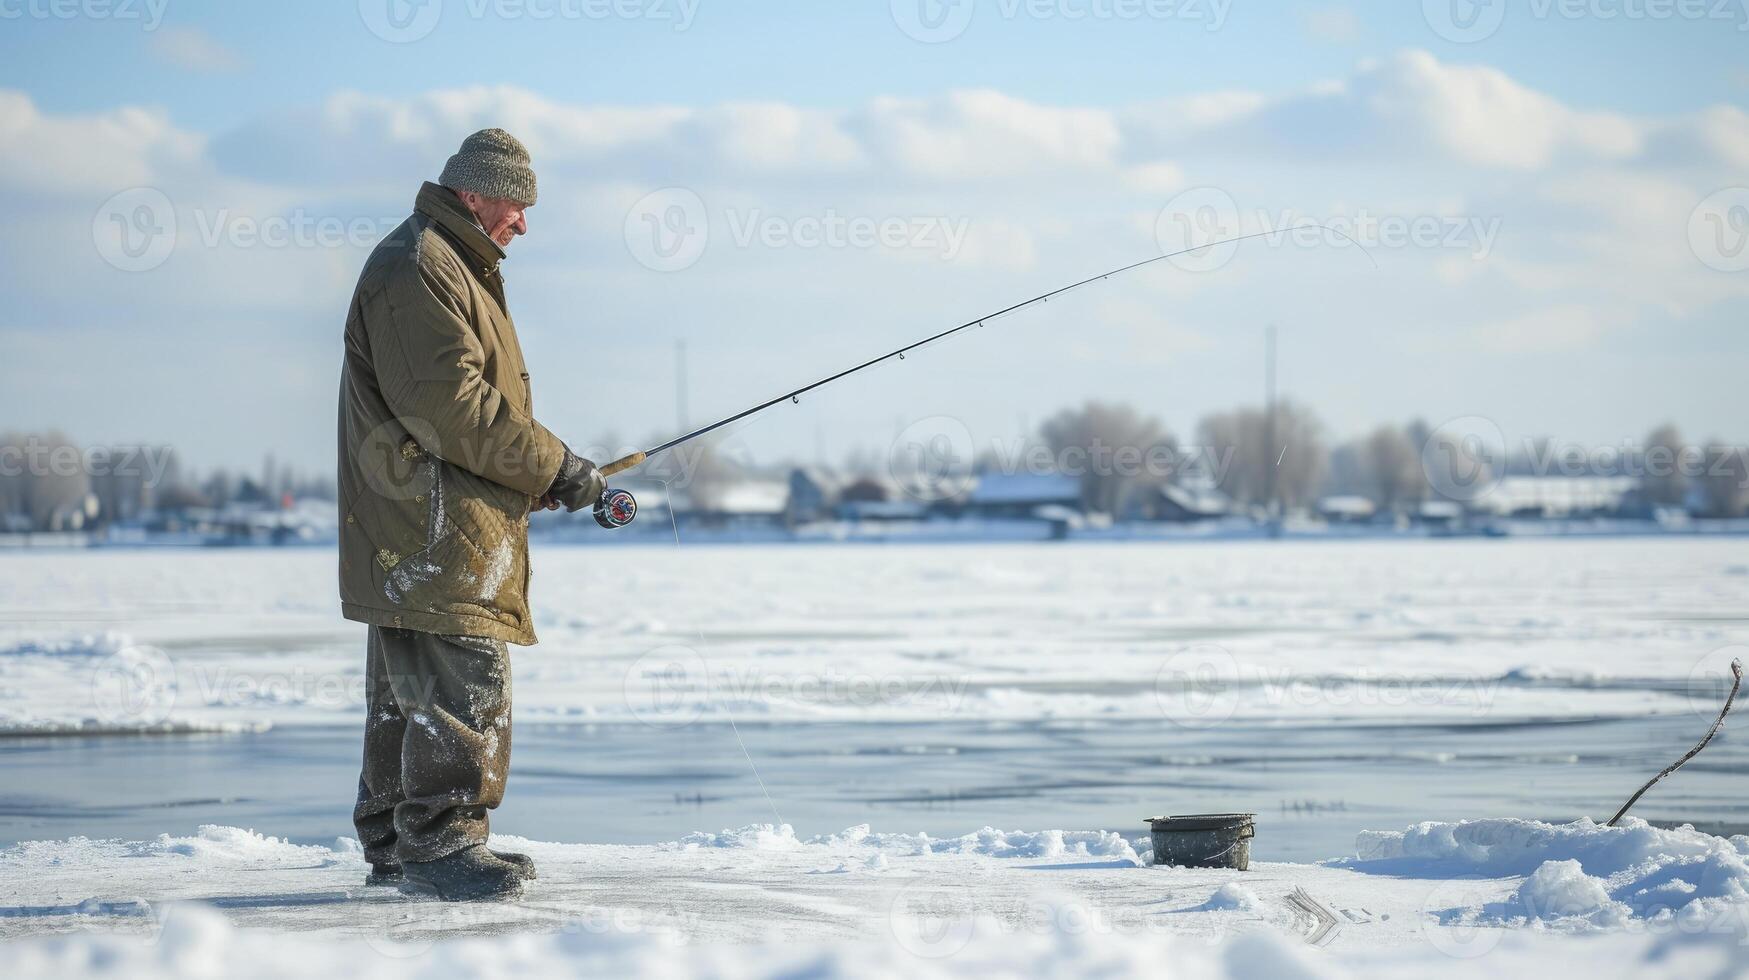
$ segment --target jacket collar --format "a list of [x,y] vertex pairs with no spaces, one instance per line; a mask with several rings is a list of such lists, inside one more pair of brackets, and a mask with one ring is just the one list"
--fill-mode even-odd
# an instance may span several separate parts
[[439,225],[452,241],[466,251],[469,260],[480,263],[484,271],[491,271],[505,258],[505,251],[485,233],[475,219],[472,213],[453,191],[435,183],[425,181],[416,198],[415,211],[428,216]]

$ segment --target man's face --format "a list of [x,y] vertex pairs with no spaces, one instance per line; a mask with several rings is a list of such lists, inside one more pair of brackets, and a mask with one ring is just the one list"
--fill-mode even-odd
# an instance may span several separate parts
[[461,191],[458,195],[474,214],[482,227],[493,240],[502,247],[508,247],[515,237],[527,233],[528,227],[526,216],[527,206],[507,199],[486,197],[469,191]]

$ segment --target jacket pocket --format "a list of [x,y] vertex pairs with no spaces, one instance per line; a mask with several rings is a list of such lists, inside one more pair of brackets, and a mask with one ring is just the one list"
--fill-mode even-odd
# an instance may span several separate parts
[[525,614],[526,518],[532,498],[442,461],[436,461],[422,548],[404,559],[388,572],[383,588],[390,599],[411,608],[443,613],[464,612],[518,624]]
[[393,463],[362,458],[360,473],[362,480],[348,508],[347,521],[357,526],[374,550],[368,558],[378,582],[382,581],[409,557],[425,549],[428,545],[432,503],[438,482],[439,461],[427,454],[409,437],[400,448]]

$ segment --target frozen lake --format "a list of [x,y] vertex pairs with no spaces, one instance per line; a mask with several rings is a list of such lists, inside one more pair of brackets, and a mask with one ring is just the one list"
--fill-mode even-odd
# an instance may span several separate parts
[[[1350,854],[1356,832],[1428,819],[1606,817],[1645,777],[1684,752],[1717,713],[1725,665],[1749,643],[1749,558],[1740,539],[1636,539],[1568,541],[1418,541],[1019,545],[535,548],[534,601],[542,645],[514,652],[517,724],[509,795],[494,829],[540,840],[640,844],[777,818],[810,835],[870,822],[878,830],[958,835],[983,826],[1111,829],[1135,836],[1149,813],[1252,809],[1260,814],[1259,859],[1308,860]],[[0,767],[0,842],[82,835],[144,839],[216,822],[315,843],[345,835],[358,749],[362,628],[338,619],[328,552],[273,550],[14,554],[0,558]],[[1647,819],[1739,827],[1749,821],[1749,743],[1729,727],[1705,754],[1635,808]]]

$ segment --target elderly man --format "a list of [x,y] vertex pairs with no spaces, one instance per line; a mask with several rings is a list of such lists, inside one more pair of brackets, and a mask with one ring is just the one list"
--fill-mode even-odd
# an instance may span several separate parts
[[527,517],[534,508],[591,507],[603,491],[596,465],[575,455],[533,416],[528,375],[498,271],[507,245],[528,230],[526,212],[536,202],[536,180],[524,145],[503,130],[487,129],[469,136],[444,167],[439,183],[421,187],[411,216],[373,250],[360,276],[347,318],[339,413],[340,591],[344,616],[368,624],[368,688],[363,763],[353,822],[372,870],[369,881],[450,900],[514,897],[535,871],[527,856],[488,850],[488,814],[503,798],[510,747],[510,670],[506,644],[535,644],[528,605]]

